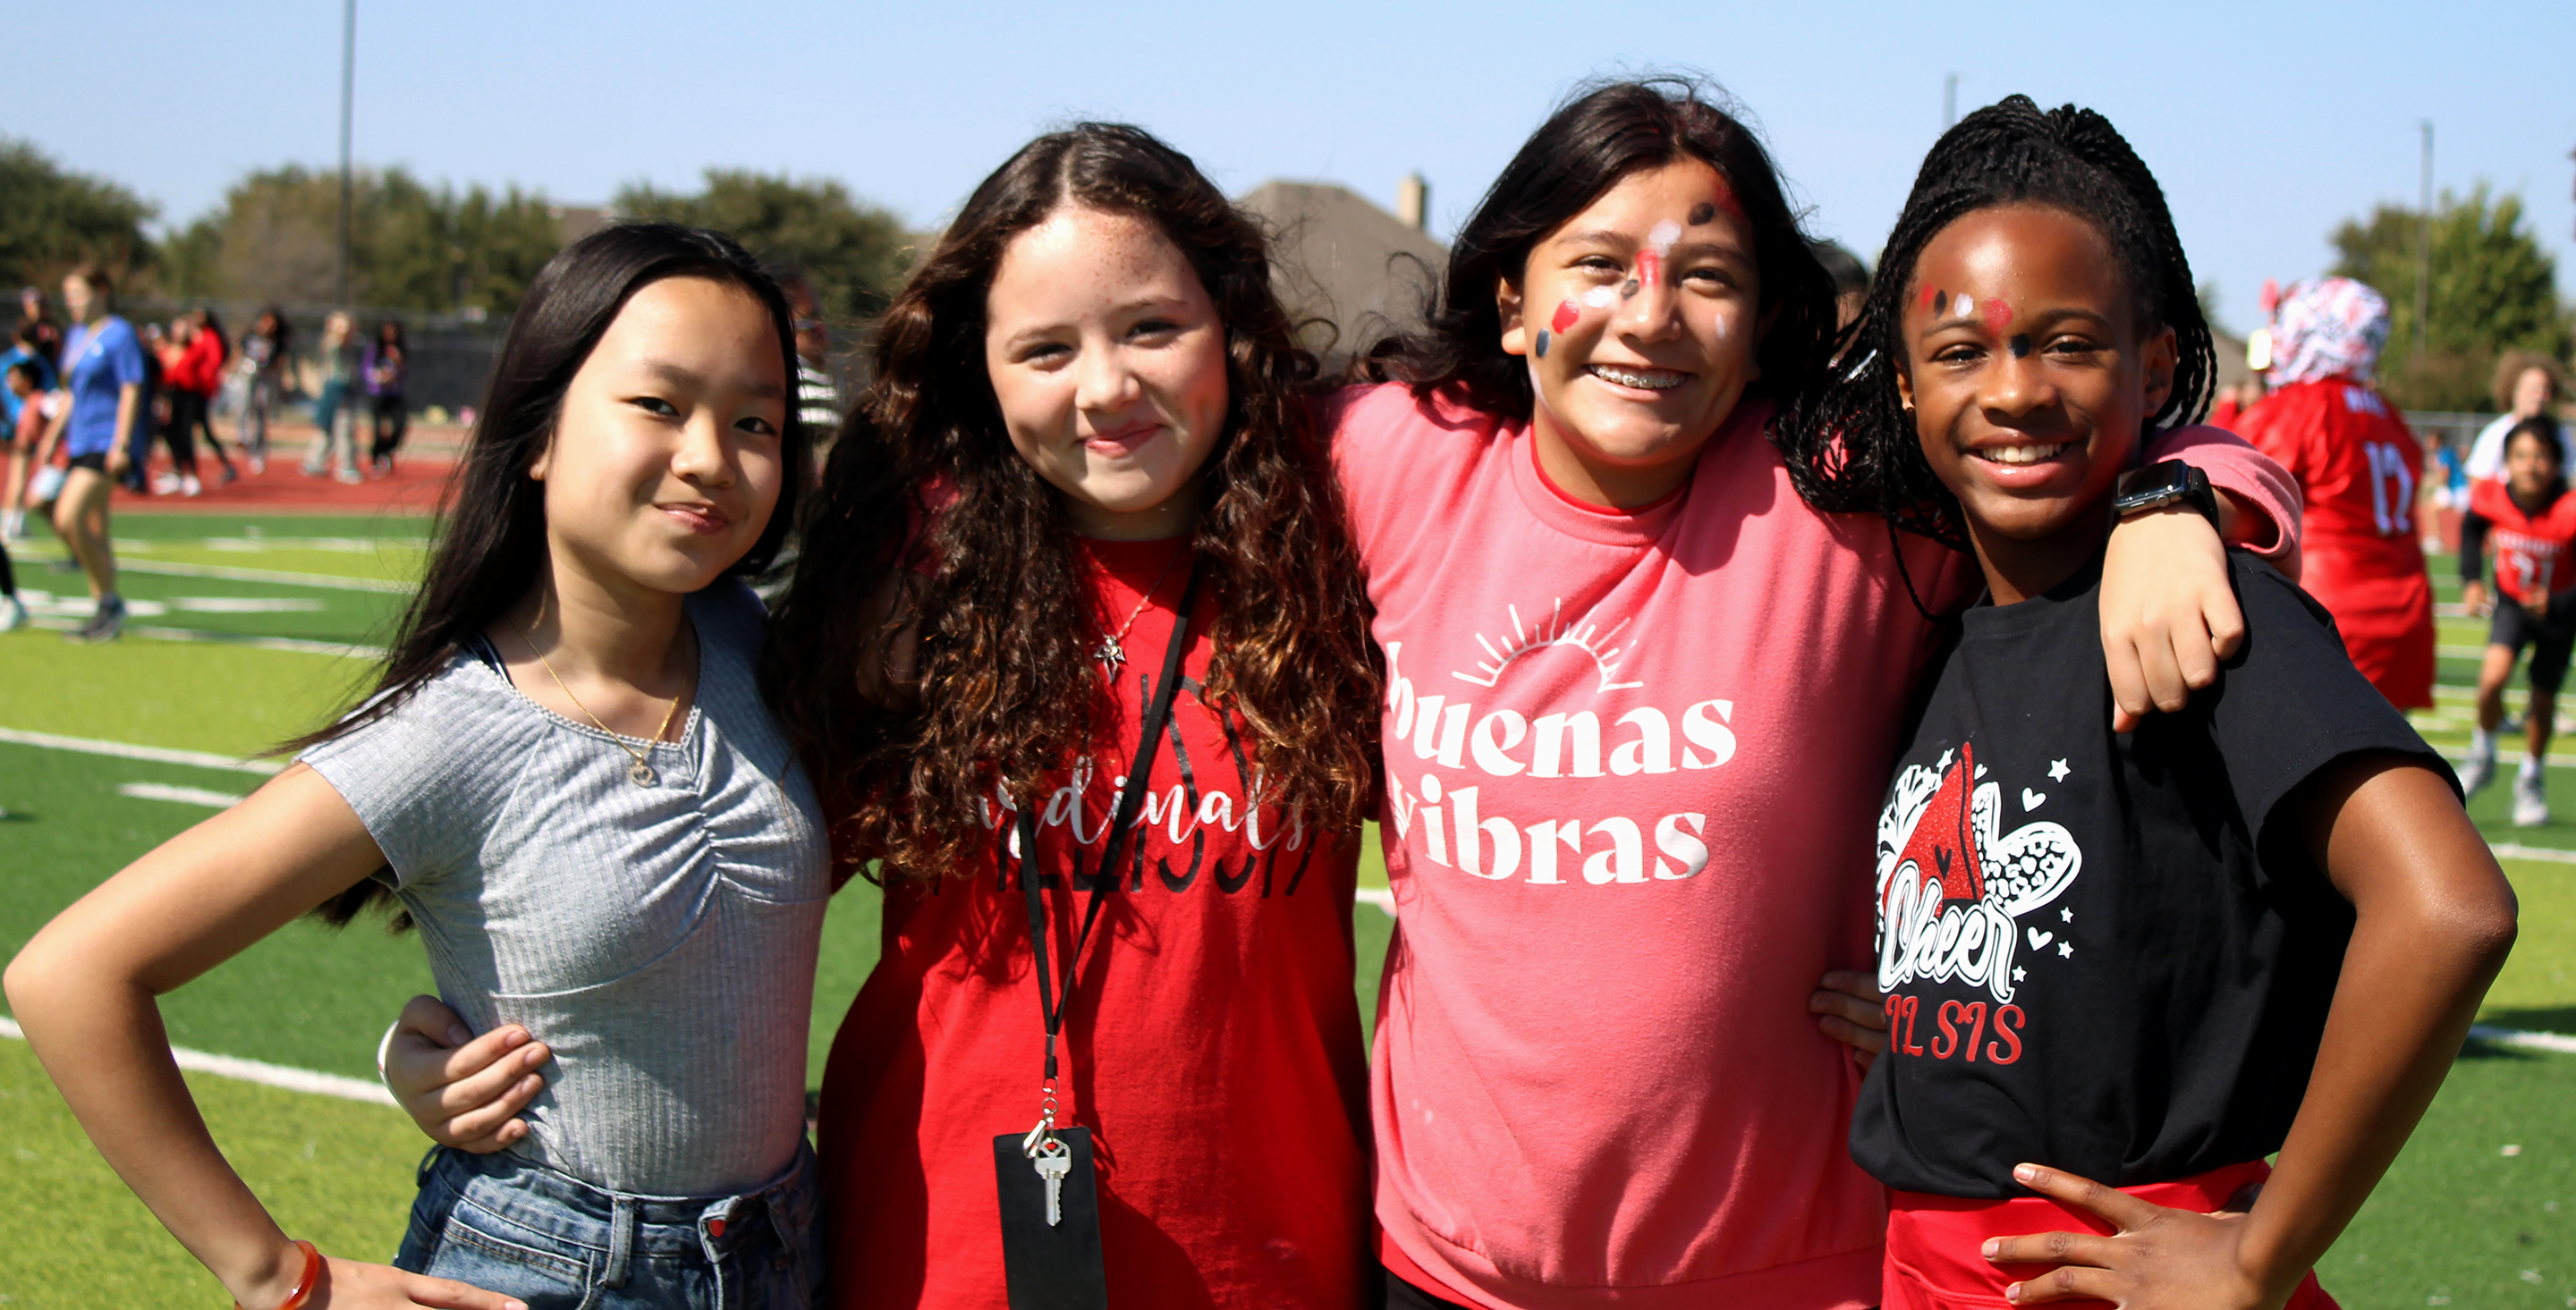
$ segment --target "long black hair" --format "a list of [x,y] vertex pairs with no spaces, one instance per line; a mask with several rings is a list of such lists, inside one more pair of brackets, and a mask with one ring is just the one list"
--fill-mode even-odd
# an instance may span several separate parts
[[[795,358],[791,317],[780,290],[741,247],[725,235],[661,222],[603,228],[565,248],[540,269],[504,338],[474,431],[449,480],[447,504],[427,573],[400,621],[383,674],[364,704],[346,718],[288,745],[295,750],[336,738],[385,716],[447,668],[460,649],[536,586],[547,555],[543,486],[528,470],[549,447],[569,383],[630,298],[646,285],[674,277],[697,277],[740,289],[756,298],[773,321],[784,362]],[[809,463],[808,439],[791,404],[782,427],[782,483],[776,507],[756,544],[727,573],[753,577],[768,565],[788,533]],[[372,877],[329,900],[316,913],[337,926],[390,892]],[[781,385],[794,394],[792,365]]]
[[2128,143],[2102,114],[2070,105],[2042,112],[2028,97],[2015,95],[1967,115],[1932,147],[1889,239],[1849,350],[1857,365],[1814,377],[1779,423],[1782,453],[1824,491],[1810,502],[1829,510],[1882,513],[1895,525],[1964,549],[1967,540],[1957,504],[1925,460],[1913,416],[1902,408],[1896,379],[1908,356],[1901,327],[1922,251],[1937,234],[1970,212],[2017,203],[2045,205],[2077,217],[2099,229],[2128,278],[2143,328],[2171,327],[2179,351],[2172,390],[2148,423],[2156,429],[2197,421],[2206,411],[2214,389],[2215,351],[2177,232],[2159,184]]
[[1420,397],[1444,390],[1483,412],[1525,421],[1535,398],[1525,361],[1502,351],[1497,287],[1522,282],[1529,254],[1545,238],[1634,173],[1693,158],[1714,167],[1743,207],[1760,281],[1760,315],[1769,323],[1755,351],[1761,374],[1749,394],[1787,395],[1821,372],[1832,355],[1836,322],[1834,281],[1812,251],[1765,146],[1724,104],[1724,93],[1695,79],[1668,76],[1590,84],[1555,110],[1506,166],[1457,235],[1445,276],[1426,307],[1424,329],[1380,344],[1371,352],[1370,373],[1410,384]]

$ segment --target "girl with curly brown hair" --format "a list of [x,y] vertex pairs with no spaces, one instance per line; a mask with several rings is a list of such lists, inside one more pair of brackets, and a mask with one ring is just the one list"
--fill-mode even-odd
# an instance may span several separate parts
[[[1364,1265],[1364,1066],[1351,979],[1355,841],[1372,780],[1366,728],[1377,698],[1357,568],[1305,403],[1315,373],[1273,291],[1263,235],[1183,156],[1136,128],[1086,125],[1035,140],[980,186],[879,327],[875,382],[836,446],[772,644],[780,703],[794,705],[846,868],[873,861],[887,892],[885,955],[844,1022],[826,1074],[821,1123],[839,1306],[991,1306],[1025,1270],[1011,1234],[1029,1121],[1089,1133],[1101,1266],[1119,1304],[1169,1306],[1353,1305]],[[1063,1186],[1065,1219],[1082,1224],[1078,1176]]]

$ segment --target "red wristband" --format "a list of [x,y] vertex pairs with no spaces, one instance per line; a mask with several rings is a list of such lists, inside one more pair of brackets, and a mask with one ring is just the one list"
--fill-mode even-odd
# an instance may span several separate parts
[[[301,1249],[305,1258],[304,1269],[295,1288],[275,1310],[303,1310],[315,1290],[324,1267],[324,1259],[312,1242],[295,1238],[293,1244]],[[234,1310],[244,1310],[237,1301]]]

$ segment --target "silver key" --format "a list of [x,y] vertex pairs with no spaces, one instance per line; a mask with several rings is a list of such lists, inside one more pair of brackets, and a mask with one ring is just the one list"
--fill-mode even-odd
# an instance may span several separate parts
[[1057,1226],[1061,1223],[1060,1201],[1062,1185],[1072,1166],[1070,1150],[1051,1137],[1041,1147],[1032,1163],[1046,1186],[1047,1220],[1050,1227]]

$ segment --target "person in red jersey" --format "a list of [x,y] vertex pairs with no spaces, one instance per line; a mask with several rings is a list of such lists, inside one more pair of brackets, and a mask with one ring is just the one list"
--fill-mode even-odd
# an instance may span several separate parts
[[2554,726],[2554,701],[2576,644],[2576,497],[2567,496],[2562,459],[2564,436],[2555,420],[2543,415],[2522,419],[2506,434],[2502,479],[2478,479],[2462,524],[2461,572],[2464,604],[2473,613],[2488,611],[2488,594],[2480,576],[2487,546],[2494,547],[2496,576],[2490,636],[2480,676],[2471,754],[2460,772],[2463,788],[2473,793],[2491,782],[2496,764],[2496,730],[2503,717],[2503,690],[2525,645],[2534,647],[2529,676],[2531,695],[2525,714],[2528,751],[2516,783],[2513,817],[2516,826],[2540,826],[2548,821],[2543,761]]
[[2435,638],[2431,592],[2414,515],[2419,443],[2371,381],[2389,330],[2388,303],[2375,289],[2346,278],[2327,278],[2297,283],[2285,291],[2276,312],[2271,394],[2243,414],[2236,430],[2298,479],[2305,503],[2303,587],[2330,610],[2354,662],[2397,709],[2430,707]]

